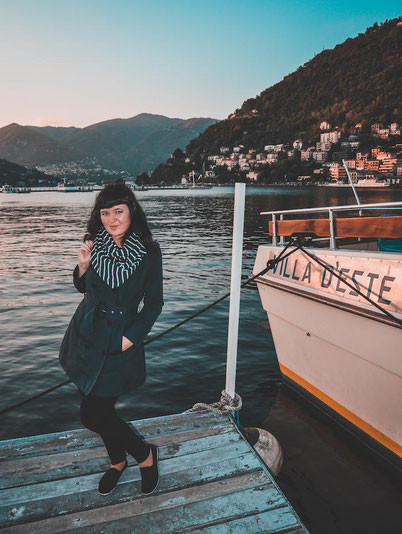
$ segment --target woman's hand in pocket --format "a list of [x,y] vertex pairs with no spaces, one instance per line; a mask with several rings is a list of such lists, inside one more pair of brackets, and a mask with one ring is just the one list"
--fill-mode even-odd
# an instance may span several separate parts
[[122,352],[123,352],[132,346],[133,344],[129,339],[123,336],[122,339]]

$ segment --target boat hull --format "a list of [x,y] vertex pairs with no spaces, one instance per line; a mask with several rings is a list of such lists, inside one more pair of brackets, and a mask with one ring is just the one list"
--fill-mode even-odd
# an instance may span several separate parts
[[[402,458],[402,360],[401,355],[402,329],[378,312],[373,310],[356,296],[344,297],[346,289],[335,280],[327,288],[320,287],[319,280],[328,282],[319,266],[310,268],[315,271],[316,278],[312,275],[301,283],[304,267],[298,271],[298,281],[288,281],[296,271],[288,264],[284,269],[271,272],[256,280],[263,306],[267,313],[281,371],[284,378],[288,383],[325,406],[349,427],[355,429],[357,435],[366,437],[368,443],[375,443],[395,460]],[[382,266],[388,274],[389,286],[381,284],[381,271],[376,279],[374,260],[371,259],[372,279],[379,283],[378,288],[385,286],[392,299],[388,307],[399,308],[400,265],[396,260],[392,274],[397,276],[389,277],[389,266]],[[349,251],[344,256],[338,251],[325,251],[325,258],[332,254],[342,261],[345,268],[370,260],[370,254],[356,253],[358,257],[352,257]],[[254,272],[256,275],[280,249],[276,247],[259,247]],[[373,299],[386,301],[384,291],[381,295],[373,284],[370,292]],[[391,277],[395,283],[395,296],[392,291]],[[340,296],[336,294],[335,287],[344,291]],[[300,262],[302,253],[298,251],[299,257]],[[398,316],[398,312],[393,309],[393,313]]]

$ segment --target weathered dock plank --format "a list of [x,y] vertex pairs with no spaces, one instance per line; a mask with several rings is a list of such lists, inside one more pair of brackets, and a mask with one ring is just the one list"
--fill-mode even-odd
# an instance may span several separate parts
[[160,482],[156,491],[150,496],[145,496],[140,492],[141,471],[133,458],[113,492],[106,496],[99,495],[97,489],[100,476],[109,465],[105,449],[95,434],[80,430],[0,442],[0,468],[2,489],[0,489],[0,528],[7,533],[31,533],[38,534],[54,532],[164,534],[172,533],[249,534],[260,532],[273,533],[307,533],[305,528],[258,456],[229,418],[204,411],[179,414],[132,422],[143,436],[160,447]]
[[[90,431],[86,429],[77,430],[19,438],[10,440],[0,441],[0,462],[5,460],[22,456],[31,456],[48,455],[51,451],[62,452],[74,449],[97,447],[99,444],[99,439]],[[127,421],[132,424],[138,433],[149,439],[165,434],[182,432],[197,428],[206,427],[217,422],[212,413],[203,411],[195,419],[192,413],[181,414],[183,419],[179,418],[175,415],[134,421]]]
[[[34,463],[31,456],[0,462],[1,477],[0,482],[0,489],[46,481],[54,480],[93,473],[97,473],[108,468],[110,464],[105,455],[105,449],[99,437],[97,447],[86,449],[76,449],[72,451],[57,453],[53,451]],[[164,446],[164,453],[167,458],[176,454],[187,454],[190,449],[196,447],[200,451],[211,447],[220,446],[233,441],[238,441],[242,438],[234,433],[229,423],[207,427],[203,427],[193,430],[171,434],[167,434],[152,440],[159,446]],[[130,463],[136,463],[133,458]]]
[[[107,513],[100,514],[97,510],[92,509],[78,514],[73,514],[35,523],[35,534],[46,532],[75,532],[83,528],[85,533],[100,532],[144,532],[157,534],[170,532],[193,525],[197,527],[203,523],[221,520],[226,517],[254,513],[258,511],[283,507],[285,503],[284,499],[267,480],[262,470],[240,476],[191,487],[146,498],[142,498],[122,504],[107,506]],[[28,525],[9,528],[10,534],[16,532],[28,532]],[[297,524],[294,517],[293,524]]]
[[[12,488],[5,492],[1,499],[0,506],[0,523],[8,523],[8,518],[19,521],[34,520],[46,513],[48,516],[101,506],[107,503],[117,502],[141,496],[140,487],[140,474],[138,466],[127,469],[121,478],[121,482],[114,492],[107,496],[102,496],[97,493],[99,473],[90,475]],[[211,451],[204,451],[164,460],[162,450],[161,467],[161,479],[156,492],[162,492],[166,487],[173,488],[193,484],[211,476],[215,478],[236,474],[236,459],[243,454],[248,456],[242,469],[259,468],[258,460],[249,452],[244,441],[232,447],[222,447],[213,450],[214,459],[211,463]],[[226,469],[220,474],[221,463],[225,461]],[[18,510],[18,520],[12,510]],[[227,465],[229,460],[233,461]]]

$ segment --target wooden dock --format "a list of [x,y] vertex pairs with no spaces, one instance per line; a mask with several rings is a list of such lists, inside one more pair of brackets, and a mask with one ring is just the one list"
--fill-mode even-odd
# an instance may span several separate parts
[[146,496],[140,492],[140,470],[134,459],[128,455],[130,467],[123,473],[115,490],[105,497],[97,493],[99,477],[110,465],[103,444],[95,434],[85,429],[0,441],[0,531],[7,533],[24,533],[37,534],[63,532],[88,534],[111,533],[158,534],[177,533],[227,534],[280,533],[309,534],[261,460],[230,418],[203,410],[147,419],[132,422],[143,437],[159,446],[160,470],[161,478],[158,487],[153,494]]

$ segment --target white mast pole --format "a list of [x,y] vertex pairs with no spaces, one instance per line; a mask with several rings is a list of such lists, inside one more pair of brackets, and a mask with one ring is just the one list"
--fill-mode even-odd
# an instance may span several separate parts
[[355,197],[358,205],[359,204],[360,205],[361,203],[358,196],[357,192],[353,183],[353,181],[350,175],[349,170],[344,159],[342,159],[342,162],[346,172],[348,179],[349,182],[351,186]]
[[236,368],[237,360],[238,332],[240,303],[242,258],[243,242],[244,216],[245,198],[245,183],[236,183],[235,186],[233,234],[232,249],[231,279],[228,336],[226,378],[226,383],[225,390],[231,398],[234,398],[235,392]]

